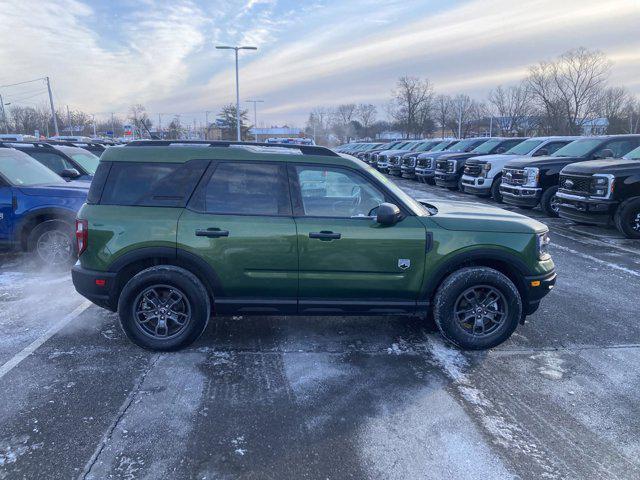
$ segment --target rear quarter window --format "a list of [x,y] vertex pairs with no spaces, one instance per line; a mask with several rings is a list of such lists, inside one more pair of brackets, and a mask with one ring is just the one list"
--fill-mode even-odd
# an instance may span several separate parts
[[184,163],[112,162],[98,203],[108,205],[172,207],[185,207],[195,187],[209,164],[209,160],[194,160]]

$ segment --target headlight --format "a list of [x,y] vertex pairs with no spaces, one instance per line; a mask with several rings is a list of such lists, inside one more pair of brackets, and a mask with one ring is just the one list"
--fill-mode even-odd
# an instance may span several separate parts
[[549,231],[545,232],[537,235],[537,245],[538,257],[541,261],[550,258],[549,249],[549,245],[551,241],[550,238]]
[[613,192],[615,183],[615,177],[610,174],[597,174],[593,176],[591,183],[591,188],[590,192],[592,196],[602,197],[606,199],[610,198]]
[[526,182],[523,186],[530,187],[535,187],[538,185],[539,177],[539,169],[535,167],[525,167]]
[[491,170],[491,163],[485,163],[482,168],[484,171],[488,171]]
[[447,162],[447,171],[448,173],[452,173],[455,172],[457,162],[454,160],[452,160]]

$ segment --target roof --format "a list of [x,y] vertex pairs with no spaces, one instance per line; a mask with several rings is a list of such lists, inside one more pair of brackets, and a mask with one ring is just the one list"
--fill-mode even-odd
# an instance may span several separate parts
[[298,149],[288,149],[284,152],[279,145],[272,145],[265,147],[248,145],[244,146],[209,146],[208,144],[194,145],[183,144],[171,146],[147,146],[141,145],[107,149],[100,158],[100,162],[139,162],[182,163],[195,159],[215,160],[289,162],[294,161],[308,163],[317,163],[350,166],[360,162],[342,157],[322,147],[312,147],[326,150],[326,155],[315,154],[311,155],[293,154],[291,152]]

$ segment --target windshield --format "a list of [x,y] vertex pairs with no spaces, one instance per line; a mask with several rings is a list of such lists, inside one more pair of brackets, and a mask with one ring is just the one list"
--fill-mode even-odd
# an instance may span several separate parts
[[582,157],[587,155],[604,141],[603,139],[592,138],[590,139],[582,139],[574,141],[556,151],[554,156],[565,157]]
[[530,139],[532,140],[527,140],[513,147],[505,152],[505,154],[512,155],[525,155],[530,153],[533,149],[542,144],[544,140]]
[[432,142],[426,142],[419,145],[414,151],[429,151],[440,142],[434,141],[430,141]]
[[466,139],[468,140],[463,140],[457,143],[446,149],[448,151],[457,152],[464,151],[469,147],[477,144],[479,140],[475,139]]
[[471,153],[475,153],[486,154],[490,153],[493,149],[501,143],[504,141],[500,139],[495,139],[493,140],[489,140],[483,143],[474,149],[473,149]]
[[444,141],[439,143],[438,144],[431,148],[430,152],[436,152],[444,150],[450,145],[450,142],[448,141]]
[[86,171],[91,175],[95,174],[96,171],[99,164],[99,158],[91,153],[81,149],[77,149],[81,151],[75,152],[70,152],[71,158],[79,164]]
[[639,147],[635,149],[626,154],[623,158],[625,159],[632,160],[640,160],[640,147]]
[[66,183],[62,178],[46,167],[28,155],[18,151],[4,150],[0,156],[0,173],[12,184],[18,186],[30,186],[44,184],[62,184]]
[[367,171],[383,184],[397,197],[401,200],[411,209],[413,213],[419,216],[424,216],[429,215],[429,211],[421,204],[406,193],[384,175],[374,168],[368,165],[365,167]]

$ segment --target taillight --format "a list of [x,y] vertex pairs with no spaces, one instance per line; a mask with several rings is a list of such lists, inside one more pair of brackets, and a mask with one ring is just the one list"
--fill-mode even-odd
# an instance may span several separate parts
[[82,254],[86,250],[88,242],[88,224],[87,220],[76,219],[76,240],[77,246],[78,256]]

